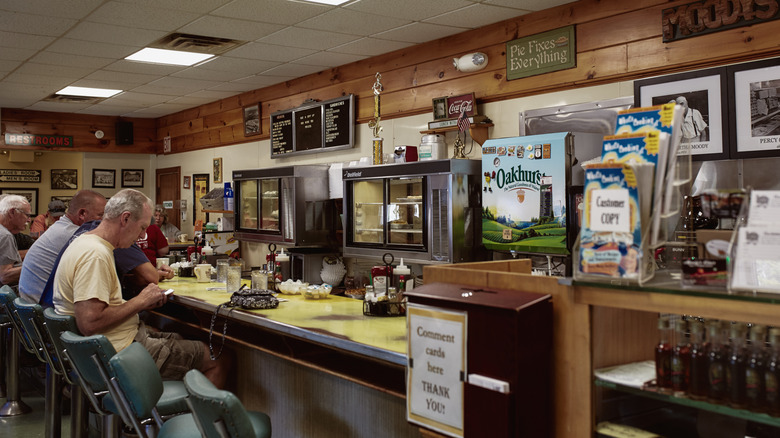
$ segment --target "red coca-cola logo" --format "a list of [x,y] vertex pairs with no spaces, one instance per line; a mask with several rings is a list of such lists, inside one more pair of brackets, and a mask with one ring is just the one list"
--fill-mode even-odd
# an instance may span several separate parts
[[462,101],[460,102],[455,102],[451,103],[449,109],[449,113],[454,114],[459,114],[463,111],[467,112],[471,112],[473,107],[472,102],[468,101]]
[[467,114],[465,115],[470,117],[476,115],[475,101],[473,93],[470,93],[465,95],[453,96],[447,98],[448,114],[448,118],[458,118],[463,110]]

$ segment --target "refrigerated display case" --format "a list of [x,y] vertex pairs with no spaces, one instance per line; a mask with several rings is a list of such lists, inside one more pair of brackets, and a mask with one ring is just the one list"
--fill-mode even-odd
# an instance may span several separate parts
[[323,246],[331,244],[336,240],[335,233],[340,227],[335,201],[328,197],[328,165],[304,165],[263,169],[237,170],[232,173],[236,191],[235,214],[236,237],[240,240],[254,242],[282,243],[297,246]]
[[480,235],[478,223],[480,204],[479,160],[437,160],[432,161],[347,168],[343,169],[344,191],[344,255],[350,257],[380,257],[389,251],[396,259],[401,257],[414,263],[459,262],[479,259],[482,253],[479,249]]

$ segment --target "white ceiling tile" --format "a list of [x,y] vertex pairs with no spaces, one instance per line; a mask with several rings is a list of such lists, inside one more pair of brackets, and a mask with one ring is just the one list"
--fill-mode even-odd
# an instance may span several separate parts
[[282,62],[286,62],[306,56],[317,52],[311,49],[278,45],[267,43],[258,43],[252,42],[243,45],[229,52],[230,57],[234,57],[254,59],[262,59],[270,61]]
[[190,105],[194,106],[206,104],[212,102],[214,98],[208,97],[197,97],[190,95],[186,95],[188,96],[179,97],[167,100],[168,103],[184,105]]
[[16,73],[27,74],[53,76],[65,78],[70,78],[71,80],[80,78],[91,73],[94,69],[87,67],[60,66],[34,63],[28,62],[16,70]]
[[22,12],[26,13],[78,19],[87,15],[96,8],[100,6],[106,0],[78,0],[56,1],[6,0],[3,0],[0,4],[0,10]]
[[100,42],[82,41],[64,38],[57,40],[47,47],[47,50],[52,52],[79,55],[96,56],[94,57],[123,58],[128,56],[138,50],[138,48],[129,46],[104,43]]
[[6,47],[2,47],[0,50],[0,61],[22,61],[32,57],[36,54],[36,50],[21,48]]
[[364,38],[330,49],[330,51],[334,52],[370,56],[374,56],[378,54],[391,52],[397,50],[414,45],[413,43],[385,40],[374,38]]
[[320,66],[313,66],[307,65],[286,63],[261,73],[264,75],[279,76],[288,76],[299,77],[318,72],[324,69]]
[[219,91],[211,90],[203,90],[188,94],[185,96],[200,97],[209,98],[213,103],[213,101],[233,96],[238,93],[232,92]]
[[0,63],[0,77],[1,77],[11,72],[17,68],[21,65],[23,65],[23,61],[7,61],[3,60]]
[[42,36],[0,31],[0,47],[11,47],[25,49],[40,50],[55,41],[55,37]]
[[77,112],[77,113],[84,114],[103,115],[112,116],[120,116],[130,112],[134,111],[138,108],[133,105],[124,106],[114,105],[109,105],[104,102],[100,102],[102,103],[92,105]]
[[158,7],[178,11],[184,11],[196,13],[208,13],[225,4],[230,2],[230,0],[118,0],[123,2],[135,5],[142,5],[148,7]]
[[210,90],[223,91],[244,92],[253,90],[257,88],[255,85],[236,82],[228,82],[224,83],[220,83],[208,89]]
[[38,15],[10,12],[5,12],[0,15],[0,29],[10,32],[15,32],[27,34],[49,36],[60,36],[77,23],[77,20],[52,16]]
[[524,0],[520,1],[514,0],[483,0],[482,4],[489,4],[533,11],[538,11],[551,8],[565,4],[572,3],[577,0]]
[[189,68],[173,74],[169,76],[190,79],[218,81],[232,81],[243,77],[246,75],[241,72],[232,72],[226,71],[210,70],[199,68]]
[[525,14],[527,11],[483,4],[477,4],[435,17],[424,20],[424,22],[429,23],[467,28],[477,28]]
[[320,15],[301,22],[296,25],[298,27],[322,30],[354,35],[367,36],[379,32],[397,27],[410,23],[410,20],[408,20],[386,17],[344,9],[334,9]]
[[89,22],[81,22],[65,35],[66,38],[71,38],[77,40],[95,41],[113,44],[132,46],[143,47],[165,36],[167,32],[152,30],[144,30],[120,26]]
[[249,74],[256,74],[278,65],[278,62],[240,58],[225,56],[220,56],[210,61],[195,68],[200,68],[219,71],[225,71]]
[[41,99],[28,94],[24,97],[16,98],[4,95],[0,97],[0,108],[21,108],[25,109],[36,102]]
[[426,23],[414,23],[373,35],[378,38],[413,43],[425,42],[441,38],[465,31],[467,29]]
[[261,23],[229,18],[210,16],[205,16],[180,28],[179,31],[191,34],[233,39],[241,41],[253,41],[277,31],[285,27],[279,24]]
[[181,78],[168,77],[164,77],[148,83],[147,86],[167,88],[173,90],[178,90],[176,94],[185,94],[204,89],[210,89],[219,83],[215,81],[198,80]]
[[157,75],[151,75],[103,70],[98,70],[84,77],[85,80],[109,81],[113,81],[137,85],[144,84],[158,79]]
[[4,78],[5,82],[21,84],[37,85],[51,89],[50,93],[55,92],[73,82],[73,78],[63,78],[52,76],[34,74],[13,72]]
[[132,105],[154,105],[163,103],[171,99],[170,95],[151,94],[132,91],[126,91],[115,96],[109,98],[100,103],[106,103],[117,106]]
[[38,100],[46,97],[51,94],[48,87],[38,84],[28,84],[14,83],[3,81],[0,85],[0,96],[16,99],[22,99],[29,97],[34,100]]
[[233,81],[234,82],[245,84],[251,84],[256,88],[260,88],[278,84],[295,78],[295,76],[283,76],[261,75],[253,75]]
[[320,30],[309,29],[297,27],[289,27],[259,40],[258,42],[272,44],[317,50],[322,50],[356,40],[361,37],[354,35],[350,35]]
[[368,56],[362,55],[358,55],[330,52],[319,52],[312,55],[293,61],[297,63],[313,65],[317,65],[325,67],[335,67],[357,61],[361,59],[364,59]]
[[[65,54],[46,51],[39,52],[32,58],[28,61],[42,64],[71,67],[83,67],[93,69],[99,69],[113,62],[113,59],[69,54]],[[0,50],[1,55],[5,50]]]
[[74,113],[86,108],[92,104],[78,103],[70,103],[47,101],[39,101],[34,104],[29,106],[28,109],[39,111],[64,112],[69,113]]
[[299,2],[295,2],[287,0],[235,0],[215,10],[212,15],[237,18],[288,25],[291,25],[325,12],[334,8],[329,6],[310,3]]
[[133,28],[159,30],[170,32],[198,18],[199,14],[162,8],[151,4],[141,5],[133,3],[126,3],[115,1],[109,1],[89,15],[88,20],[95,22],[121,26],[132,23]]
[[363,0],[346,5],[344,9],[349,9],[362,12],[391,17],[399,18],[408,20],[419,21],[473,4],[472,2],[464,0],[438,0],[432,1],[410,0]]
[[184,110],[190,107],[186,105],[164,103],[166,104],[155,105],[155,106],[143,108],[130,113],[125,114],[126,116],[139,117],[158,117],[169,114]]

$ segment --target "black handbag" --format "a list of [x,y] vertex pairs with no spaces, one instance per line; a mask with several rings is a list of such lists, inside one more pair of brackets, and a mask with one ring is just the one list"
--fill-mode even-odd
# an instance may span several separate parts
[[230,300],[217,306],[213,315],[212,315],[209,333],[209,348],[211,360],[215,360],[221,355],[224,345],[227,329],[227,319],[223,322],[222,341],[219,351],[215,354],[212,342],[213,329],[220,309],[224,307],[230,308],[229,315],[235,307],[247,310],[268,309],[272,309],[278,307],[279,303],[278,299],[274,296],[272,291],[268,290],[252,289],[246,289],[242,288],[232,294]]

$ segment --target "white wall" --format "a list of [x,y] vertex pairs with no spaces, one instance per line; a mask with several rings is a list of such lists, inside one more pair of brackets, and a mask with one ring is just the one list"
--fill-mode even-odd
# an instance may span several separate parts
[[[108,198],[118,191],[122,189],[122,169],[144,169],[144,180],[143,187],[132,187],[142,192],[152,199],[155,197],[155,171],[157,167],[154,162],[158,161],[154,155],[144,154],[95,153],[84,153],[81,176],[81,180],[80,187],[90,189],[102,194]],[[93,188],[92,182],[93,169],[112,169],[116,171],[115,187],[113,189],[109,188]]]

